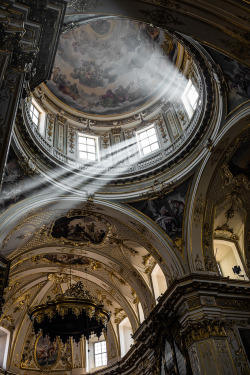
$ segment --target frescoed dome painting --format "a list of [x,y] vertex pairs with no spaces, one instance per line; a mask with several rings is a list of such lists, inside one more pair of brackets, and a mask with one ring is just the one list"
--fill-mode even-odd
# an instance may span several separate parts
[[107,19],[89,22],[62,35],[56,57],[51,78],[47,85],[50,90],[60,101],[76,110],[93,115],[117,115],[136,110],[152,100],[160,97],[172,81],[178,54],[178,43],[173,41],[172,37],[163,30],[141,22],[132,21],[127,19]]

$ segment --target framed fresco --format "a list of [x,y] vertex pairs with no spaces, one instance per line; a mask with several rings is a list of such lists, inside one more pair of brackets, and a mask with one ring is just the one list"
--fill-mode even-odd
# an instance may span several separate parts
[[57,363],[59,358],[60,352],[60,348],[59,341],[57,340],[53,342],[52,343],[48,337],[43,337],[42,334],[37,338],[35,345],[34,354],[35,362],[38,367],[42,369],[48,369],[54,367]]
[[52,226],[51,231],[51,236],[56,239],[60,239],[62,243],[85,244],[99,244],[103,242],[109,230],[109,226],[107,221],[98,216],[94,214],[90,215],[85,214],[81,215],[73,215],[69,214],[69,215],[57,219]]
[[74,254],[62,253],[48,253],[50,254],[45,254],[39,257],[39,259],[37,256],[37,260],[42,260],[51,263],[61,265],[74,265],[85,266],[89,266],[91,262],[91,260],[87,257]]

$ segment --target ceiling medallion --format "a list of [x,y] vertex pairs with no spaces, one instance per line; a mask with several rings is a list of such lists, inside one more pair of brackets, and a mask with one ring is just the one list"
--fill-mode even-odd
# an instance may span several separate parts
[[98,3],[98,0],[72,0],[68,3],[68,7],[80,12],[84,12],[88,10],[92,9],[96,7]]
[[52,342],[59,337],[64,345],[67,342],[72,338],[78,344],[83,335],[88,340],[91,335],[95,335],[99,338],[107,329],[107,324],[110,319],[110,313],[105,310],[103,305],[96,298],[92,296],[90,292],[84,289],[82,282],[78,282],[72,285],[64,294],[58,294],[53,301],[49,297],[45,304],[39,305],[28,309],[28,313],[31,320],[36,334],[42,331],[43,337],[48,336]]

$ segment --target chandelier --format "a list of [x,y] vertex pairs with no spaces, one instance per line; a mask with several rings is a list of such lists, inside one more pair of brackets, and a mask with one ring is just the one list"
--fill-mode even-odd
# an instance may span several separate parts
[[92,334],[100,338],[103,332],[107,332],[107,324],[110,318],[110,313],[103,309],[104,306],[96,298],[92,296],[90,292],[84,289],[82,282],[78,282],[72,285],[64,294],[58,294],[54,300],[48,298],[47,302],[44,304],[29,308],[28,313],[31,320],[36,334],[42,331],[43,337],[48,336],[53,342],[58,336],[64,344],[72,337],[75,342],[78,343],[83,335],[88,340]]

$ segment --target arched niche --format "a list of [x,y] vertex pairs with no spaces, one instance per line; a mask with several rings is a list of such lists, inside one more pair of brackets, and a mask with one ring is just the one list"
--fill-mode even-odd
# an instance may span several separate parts
[[10,333],[6,328],[2,327],[0,327],[0,368],[6,369],[7,363],[8,354],[10,339]]

